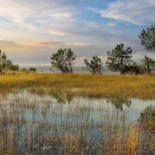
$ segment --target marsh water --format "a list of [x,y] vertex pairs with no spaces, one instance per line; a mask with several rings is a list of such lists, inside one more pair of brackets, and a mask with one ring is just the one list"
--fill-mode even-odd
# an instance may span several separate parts
[[51,93],[46,93],[34,91],[34,89],[14,89],[12,91],[0,94],[0,154],[16,155],[28,154],[47,155],[64,154],[68,155],[97,154],[134,154],[151,155],[155,154],[155,100],[128,99],[124,98],[110,98],[106,99],[104,98],[74,97],[69,98],[58,92],[56,96]]

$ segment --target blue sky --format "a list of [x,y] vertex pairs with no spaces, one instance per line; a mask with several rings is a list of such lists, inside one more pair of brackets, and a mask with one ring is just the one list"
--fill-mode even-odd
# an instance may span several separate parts
[[36,65],[49,64],[48,57],[59,48],[66,48],[70,47],[73,48],[77,56],[85,57],[89,57],[94,55],[103,56],[103,59],[106,59],[106,54],[107,50],[111,50],[116,44],[123,42],[126,46],[130,46],[133,48],[135,57],[140,58],[144,56],[145,52],[139,41],[138,35],[142,29],[155,23],[155,0],[4,0],[0,0],[0,23],[1,27],[0,32],[0,48],[16,63],[23,65]]

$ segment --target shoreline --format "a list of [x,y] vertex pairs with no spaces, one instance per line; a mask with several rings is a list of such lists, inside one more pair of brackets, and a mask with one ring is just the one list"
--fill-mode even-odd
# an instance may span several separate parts
[[[62,90],[66,91],[69,95],[92,97],[119,97],[133,98],[148,99],[155,99],[155,75],[127,75],[107,74],[103,74],[99,75],[99,74],[94,75],[86,73],[74,73],[70,74],[70,73],[65,74],[61,73],[34,73],[26,72],[28,73],[24,73],[16,74],[18,73],[0,75],[0,88],[1,92],[4,90],[15,88],[29,88],[33,87],[42,88],[48,88],[60,91]],[[70,89],[74,89],[78,87],[78,91],[69,91]]]

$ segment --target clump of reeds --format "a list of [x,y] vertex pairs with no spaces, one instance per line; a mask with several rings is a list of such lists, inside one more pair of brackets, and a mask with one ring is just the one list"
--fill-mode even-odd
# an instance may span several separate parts
[[72,154],[77,155],[81,154],[79,155],[84,155],[84,150],[83,150],[79,135],[78,135],[74,133],[69,133],[71,134],[65,134],[64,137],[64,154],[69,155],[74,155]]
[[141,144],[141,140],[139,131],[138,130],[138,125],[131,125],[129,129],[129,131],[127,141],[127,146],[128,154],[131,155],[136,155],[137,153],[138,148],[139,150],[139,145]]

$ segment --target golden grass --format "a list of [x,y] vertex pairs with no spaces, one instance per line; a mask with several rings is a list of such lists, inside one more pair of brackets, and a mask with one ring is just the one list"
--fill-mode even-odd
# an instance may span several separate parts
[[31,73],[16,73],[12,74],[0,75],[0,90],[15,88],[39,87],[41,87],[61,90],[62,89],[71,88],[73,91],[76,87],[75,91],[68,92],[66,93],[71,93],[71,95],[79,95],[93,97],[133,97],[147,99],[155,99],[155,75],[111,75],[105,74],[101,75],[83,74],[51,74]]
[[138,129],[137,125],[131,125],[129,131],[128,142],[128,146],[127,144],[128,148],[128,152],[129,150],[128,154],[131,155],[129,154],[136,155],[137,155],[137,150],[138,146],[142,143],[141,142]]

